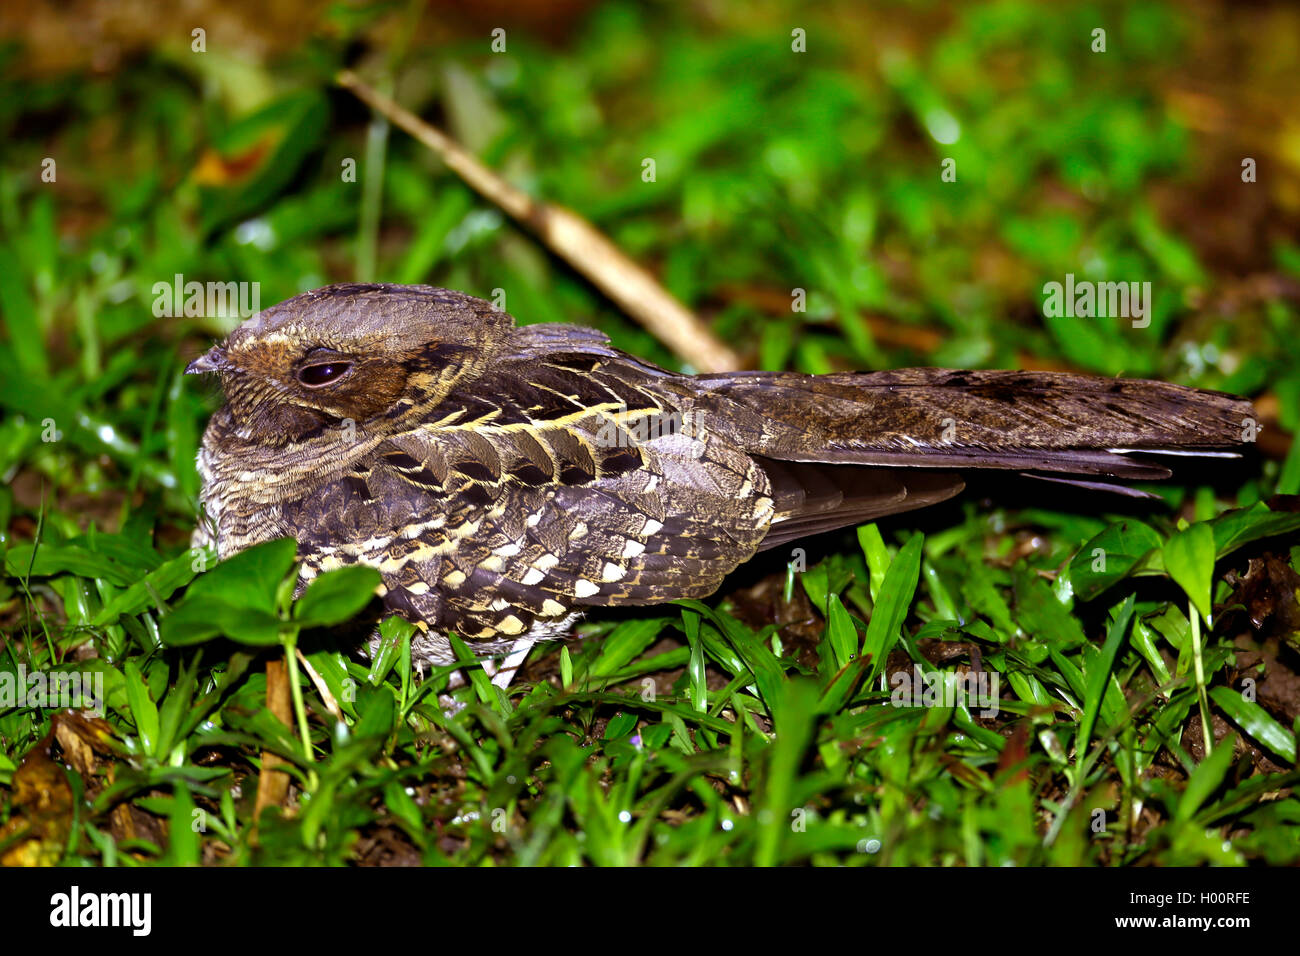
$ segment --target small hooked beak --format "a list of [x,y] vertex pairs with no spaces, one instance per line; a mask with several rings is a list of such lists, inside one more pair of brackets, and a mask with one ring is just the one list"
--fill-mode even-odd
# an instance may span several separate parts
[[185,374],[197,374],[221,371],[228,367],[227,357],[224,349],[219,346],[215,346],[207,352],[190,362],[185,369]]

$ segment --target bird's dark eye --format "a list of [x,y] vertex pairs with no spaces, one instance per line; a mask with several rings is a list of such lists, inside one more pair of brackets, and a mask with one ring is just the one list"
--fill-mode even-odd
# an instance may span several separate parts
[[333,361],[304,366],[298,371],[297,378],[302,384],[312,388],[323,386],[339,379],[351,369],[352,363],[344,361]]

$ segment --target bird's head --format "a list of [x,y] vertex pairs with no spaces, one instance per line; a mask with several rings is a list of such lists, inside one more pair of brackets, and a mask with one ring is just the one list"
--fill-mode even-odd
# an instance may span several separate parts
[[514,325],[509,315],[481,299],[434,287],[375,284],[336,284],[298,295],[254,315],[231,333],[229,338],[189,364],[186,373],[218,373],[234,422],[254,442],[282,445],[352,421],[358,429],[375,419],[399,414],[404,409],[439,402],[457,382],[476,376],[486,368]]

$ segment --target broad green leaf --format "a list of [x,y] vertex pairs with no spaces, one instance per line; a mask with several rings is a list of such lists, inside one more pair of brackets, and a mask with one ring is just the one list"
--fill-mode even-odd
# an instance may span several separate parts
[[560,653],[560,670],[562,687],[566,689],[572,687],[573,681],[573,668],[572,659],[567,646],[562,646]]
[[1209,622],[1211,607],[1211,587],[1215,557],[1215,549],[1213,532],[1208,524],[1196,523],[1171,536],[1163,547],[1164,564],[1171,577],[1181,586],[1206,622]]
[[871,664],[867,657],[858,657],[848,663],[833,675],[823,689],[817,710],[818,714],[827,715],[837,713],[851,697]]
[[1263,502],[1256,502],[1249,507],[1226,512],[1209,522],[1213,532],[1216,557],[1220,558],[1249,542],[1273,535],[1282,534],[1300,529],[1300,513],[1271,511]]
[[1294,495],[1300,492],[1300,443],[1293,440],[1291,446],[1283,463],[1278,479],[1276,490],[1278,494]]
[[0,316],[8,333],[7,337],[13,355],[22,371],[21,377],[30,387],[44,381],[49,372],[49,362],[44,340],[42,325],[28,286],[29,277],[9,243],[0,242]]
[[813,606],[821,612],[825,612],[829,595],[843,590],[853,580],[853,573],[841,555],[835,554],[799,575],[799,580]]
[[169,839],[169,853],[168,866],[197,866],[200,861],[200,836],[194,825],[198,815],[208,811],[196,809],[189,787],[179,781],[174,787],[174,792],[167,831]]
[[[359,691],[356,709],[360,716],[352,731],[353,737],[360,739],[387,737],[394,729],[396,722],[396,701],[392,690],[387,686],[368,688],[363,686]],[[487,680],[481,668],[476,670]]]
[[[682,600],[677,603],[719,624],[727,639],[739,654],[744,666],[752,673],[759,692],[773,717],[779,721],[778,715],[772,708],[781,706],[781,686],[785,683],[784,668],[764,641],[758,639],[745,628],[738,626],[738,622],[723,623],[725,616],[716,614],[713,610],[701,602],[693,600]],[[690,626],[689,615],[684,615],[685,623]]]
[[182,736],[181,730],[194,704],[194,695],[197,688],[196,674],[201,654],[192,654],[183,661],[179,673],[172,684],[164,691],[160,691],[161,701],[159,708],[159,731],[156,745],[158,754],[163,757],[167,756]]
[[372,656],[371,665],[367,678],[372,685],[378,685],[401,658],[403,645],[415,633],[415,626],[398,615],[394,614],[384,619],[379,626],[380,639],[378,649]]
[[961,592],[973,609],[990,619],[1000,636],[995,639],[1002,643],[1015,636],[1018,629],[1012,618],[1010,608],[997,586],[996,572],[981,560],[975,560],[966,565],[961,581]]
[[422,834],[425,829],[418,804],[406,791],[406,789],[399,780],[391,780],[384,786],[385,805],[393,815],[404,822],[413,834]]
[[755,851],[754,865],[771,866],[779,862],[779,851],[783,835],[790,832],[791,812],[795,809],[794,786],[804,755],[815,731],[818,696],[817,687],[810,681],[801,678],[790,681],[783,681],[776,693],[778,698],[768,703],[774,715],[776,737],[770,749],[760,818],[766,822],[758,828],[758,845]]
[[1164,660],[1160,655],[1155,642],[1152,630],[1140,619],[1135,622],[1131,632],[1130,642],[1146,661],[1156,678],[1158,684],[1162,685],[1166,684],[1172,679]]
[[637,713],[630,711],[626,711],[610,718],[603,735],[604,740],[614,740],[629,734],[634,730],[639,719]]
[[319,648],[305,655],[308,660],[344,712],[355,716],[354,702],[356,685],[349,672],[347,658],[337,650]]
[[844,607],[838,595],[833,594],[829,596],[828,618],[826,635],[836,659],[837,668],[842,668],[858,655],[859,636],[856,628],[848,612]]
[[303,628],[329,626],[349,620],[369,603],[382,581],[379,571],[367,566],[353,565],[328,571],[313,580],[294,607],[294,618]]
[[1134,519],[1127,519],[1109,527],[1085,543],[1070,562],[1069,570],[1075,593],[1085,600],[1089,600],[1128,575],[1146,570],[1153,560],[1152,553],[1161,547],[1162,537],[1149,526]]
[[1113,613],[1101,652],[1087,667],[1086,686],[1083,705],[1084,711],[1078,734],[1076,748],[1078,765],[1082,767],[1095,723],[1101,708],[1102,700],[1118,649],[1123,642],[1133,615],[1135,597],[1131,593],[1121,607]]
[[1068,688],[1080,704],[1086,699],[1087,693],[1086,683],[1082,672],[1076,664],[1062,653],[1054,649],[1049,649],[1049,656],[1055,664],[1061,676],[1065,678]]
[[1239,692],[1227,686],[1218,686],[1211,689],[1209,693],[1213,701],[1252,738],[1286,760],[1294,764],[1297,758],[1297,743],[1295,735],[1276,720],[1257,702],[1248,700]]
[[[495,694],[491,680],[481,666],[469,666],[465,670],[471,685],[480,701],[491,706],[499,706],[499,702]],[[449,634],[448,639],[458,660],[472,660],[476,657],[473,653],[456,634]]]
[[886,574],[868,626],[862,653],[871,657],[872,662],[871,681],[881,673],[889,653],[896,642],[911,604],[919,578],[921,553],[924,536],[919,532],[912,535],[896,555]]
[[160,637],[167,646],[185,646],[201,643],[217,636],[224,635],[240,643],[254,645],[270,645],[278,642],[282,622],[274,614],[258,608],[234,606],[216,597],[200,595],[186,598],[163,619],[160,625]]
[[685,629],[690,649],[688,669],[690,680],[690,696],[696,711],[706,712],[708,708],[707,699],[707,689],[703,645],[700,638],[701,624],[700,615],[684,615]]
[[135,658],[126,660],[123,667],[128,705],[144,751],[155,756],[154,750],[159,734],[159,715],[155,702],[150,696],[138,663]]
[[880,589],[891,560],[877,524],[872,523],[861,527],[857,531],[859,543],[867,563],[870,575],[870,591],[873,601],[878,600]]
[[24,544],[10,547],[5,554],[5,571],[13,577],[46,576],[67,572],[91,579],[102,579],[117,586],[126,587],[137,581],[137,575],[105,554],[98,553],[83,545],[74,543],[56,544],[42,542],[36,545]]
[[94,617],[91,623],[95,626],[101,627],[114,623],[123,615],[135,614],[149,607],[156,607],[158,602],[166,600],[179,588],[193,580],[197,573],[193,567],[195,559],[190,551],[186,550],[133,584],[110,600]]
[[279,586],[293,565],[296,554],[296,544],[293,539],[284,538],[258,544],[222,561],[209,570],[199,575],[187,591],[186,600],[199,596],[215,598],[228,605],[239,607],[256,608],[269,613],[276,611],[276,597]]
[[1013,571],[1015,594],[1015,617],[1021,628],[1029,637],[1067,651],[1086,642],[1086,637],[1078,620],[1060,600],[1050,585],[1028,566],[1021,563]]
[[[757,638],[753,631],[732,616],[719,609],[715,609],[696,601],[683,600],[675,603],[700,612],[706,621],[711,622],[712,627],[701,627],[699,636],[706,653],[734,676],[747,670],[747,664],[737,652],[739,646],[736,641],[752,642],[757,639],[761,643],[766,640],[766,631],[762,638]],[[771,651],[767,650],[768,655],[772,656]]]
[[669,618],[647,618],[623,621],[601,643],[599,654],[592,664],[588,672],[591,677],[605,677],[617,672],[633,660],[650,646],[660,632],[669,622]]

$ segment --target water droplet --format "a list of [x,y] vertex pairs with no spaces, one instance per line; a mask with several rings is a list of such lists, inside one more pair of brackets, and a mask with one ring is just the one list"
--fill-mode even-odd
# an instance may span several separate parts
[[955,143],[959,140],[961,133],[960,125],[954,116],[946,110],[940,109],[933,109],[925,114],[925,124],[931,136],[938,142],[945,145]]

